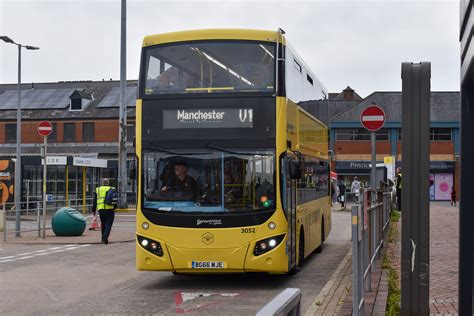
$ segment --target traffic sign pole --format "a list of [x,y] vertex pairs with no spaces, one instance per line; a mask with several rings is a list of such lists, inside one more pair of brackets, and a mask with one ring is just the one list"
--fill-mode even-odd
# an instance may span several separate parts
[[45,239],[46,237],[46,187],[47,163],[47,136],[44,136],[44,140],[43,157],[44,161],[43,162],[43,227],[42,238]]
[[45,239],[46,237],[46,206],[47,208],[46,201],[46,193],[47,185],[46,187],[47,165],[47,138],[52,132],[52,126],[51,122],[47,121],[43,121],[38,123],[37,130],[39,135],[43,137],[44,141],[43,156],[43,217],[43,227],[42,238]]
[[371,132],[371,137],[372,157],[371,176],[370,185],[373,190],[377,189],[376,188],[376,143],[376,132],[372,131],[374,132]]

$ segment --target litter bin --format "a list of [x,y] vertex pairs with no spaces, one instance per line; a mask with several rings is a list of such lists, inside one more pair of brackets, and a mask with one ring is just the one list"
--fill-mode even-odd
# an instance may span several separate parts
[[52,219],[52,229],[56,236],[81,236],[85,230],[86,226],[86,218],[79,212],[74,209],[67,207],[63,207],[56,211]]

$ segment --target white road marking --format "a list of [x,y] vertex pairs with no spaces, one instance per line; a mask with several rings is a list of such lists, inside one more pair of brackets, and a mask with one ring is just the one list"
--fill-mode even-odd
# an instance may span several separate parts
[[53,247],[43,250],[39,250],[31,252],[14,255],[10,256],[0,257],[0,263],[13,262],[13,261],[29,259],[39,256],[42,256],[57,253],[73,250],[85,247],[91,246],[91,244],[84,244],[80,245],[74,244],[71,244],[67,245],[55,247]]
[[32,252],[34,253],[39,253],[49,251],[47,250],[38,250],[36,251]]

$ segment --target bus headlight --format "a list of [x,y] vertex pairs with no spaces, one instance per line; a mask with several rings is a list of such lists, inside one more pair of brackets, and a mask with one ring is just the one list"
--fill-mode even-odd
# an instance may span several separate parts
[[140,245],[146,250],[160,257],[164,256],[163,255],[163,250],[160,243],[156,241],[140,236],[137,235],[137,239]]
[[142,224],[142,228],[145,230],[147,230],[149,228],[149,224],[147,222],[143,222]]
[[270,230],[274,230],[276,228],[276,224],[274,222],[270,222],[269,224],[268,222],[268,227]]
[[285,234],[275,236],[258,241],[257,242],[255,246],[253,254],[255,255],[253,256],[258,256],[263,254],[273,249],[281,243],[284,238]]

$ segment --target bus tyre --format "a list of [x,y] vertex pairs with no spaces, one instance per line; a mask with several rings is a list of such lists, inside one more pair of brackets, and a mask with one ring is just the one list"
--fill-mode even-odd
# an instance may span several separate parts
[[303,263],[304,257],[304,237],[303,230],[301,230],[300,233],[298,247],[298,262],[297,266],[301,268]]
[[321,234],[321,242],[319,247],[317,248],[316,248],[315,252],[317,253],[321,253],[323,251],[324,245],[324,240],[325,236],[324,231],[324,221],[322,221]]

